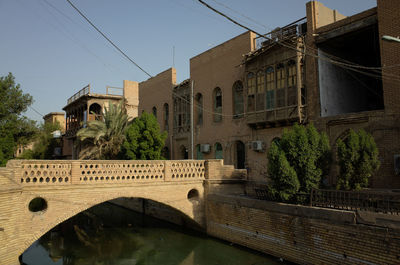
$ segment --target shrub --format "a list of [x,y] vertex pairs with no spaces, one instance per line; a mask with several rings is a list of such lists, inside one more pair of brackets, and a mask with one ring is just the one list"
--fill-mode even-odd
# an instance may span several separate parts
[[167,137],[167,132],[161,133],[158,123],[154,115],[143,112],[141,116],[134,119],[132,123],[128,128],[126,132],[126,139],[122,145],[120,157],[126,159],[154,160],[164,159],[161,154]]
[[337,185],[337,189],[352,190],[358,190],[368,186],[369,179],[375,171],[379,169],[380,163],[378,159],[378,150],[374,138],[363,130],[356,132],[351,129],[348,137],[343,140],[338,138],[337,144],[338,158],[338,162],[340,169],[340,173]]
[[290,198],[297,192],[308,193],[314,188],[318,188],[320,184],[322,176],[328,174],[330,168],[331,156],[328,136],[324,133],[319,133],[311,123],[307,127],[297,124],[290,130],[284,130],[282,137],[279,141],[274,141],[269,149],[268,158],[269,162],[268,167],[269,176],[272,182],[272,193],[277,194],[280,199],[286,201]]

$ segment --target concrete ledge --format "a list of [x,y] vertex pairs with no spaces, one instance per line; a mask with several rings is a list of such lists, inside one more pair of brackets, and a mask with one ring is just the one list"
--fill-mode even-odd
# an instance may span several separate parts
[[356,220],[358,224],[361,224],[377,226],[395,229],[400,229],[400,216],[398,215],[370,212],[357,210],[356,215]]
[[322,208],[288,204],[268,201],[254,199],[246,197],[236,196],[231,195],[209,194],[208,201],[218,202],[237,206],[241,206],[274,212],[280,213],[288,215],[304,217],[314,219],[319,219],[331,221],[341,223],[352,224],[356,224],[356,215],[354,212],[337,210],[333,209],[328,209]]

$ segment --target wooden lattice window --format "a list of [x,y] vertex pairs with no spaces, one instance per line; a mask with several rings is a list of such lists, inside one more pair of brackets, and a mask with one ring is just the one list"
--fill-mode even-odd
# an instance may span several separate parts
[[286,75],[285,68],[284,64],[279,64],[277,65],[276,76],[277,80],[276,99],[277,107],[283,107],[287,104],[285,104],[285,100],[286,80]]
[[259,110],[263,110],[265,106],[265,97],[264,92],[265,94],[264,81],[265,77],[263,71],[259,71],[258,73],[257,71],[257,78],[256,82],[257,87],[256,104],[256,109]]
[[255,111],[255,99],[256,81],[254,73],[250,72],[247,76],[247,98],[248,96],[247,103],[247,107],[248,111]]
[[268,67],[266,70],[266,109],[273,109],[275,106],[275,72],[273,67]]

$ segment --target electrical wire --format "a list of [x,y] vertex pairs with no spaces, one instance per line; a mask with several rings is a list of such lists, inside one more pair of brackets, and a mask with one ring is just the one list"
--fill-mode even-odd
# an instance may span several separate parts
[[[311,53],[300,50],[296,47],[291,46],[287,44],[282,41],[277,41],[269,37],[265,34],[260,33],[236,21],[227,15],[216,9],[208,4],[202,0],[198,0],[199,2],[214,12],[224,17],[228,20],[237,25],[247,30],[255,33],[260,36],[272,41],[282,46],[296,51],[301,53],[305,55],[308,55],[312,57],[330,62],[332,64],[338,65],[340,67],[347,67],[347,69],[355,71],[352,67],[354,67],[354,65],[349,65],[345,63],[333,60],[328,57],[321,57],[315,54],[311,54]],[[384,76],[376,75],[374,76],[365,72],[358,70],[360,71],[356,71],[357,72],[369,75],[372,77],[389,80],[390,81],[396,81],[396,82],[400,81],[400,78],[394,76],[393,75],[391,79],[390,76]]]
[[41,113],[31,106],[29,106],[29,108],[39,115],[43,118],[44,118],[44,114],[43,116]]
[[87,21],[99,34],[100,34],[116,49],[127,59],[132,63],[144,73],[150,77],[154,77],[151,75],[141,67],[124,52],[110,39],[97,27],[75,6],[70,0],[65,0]]

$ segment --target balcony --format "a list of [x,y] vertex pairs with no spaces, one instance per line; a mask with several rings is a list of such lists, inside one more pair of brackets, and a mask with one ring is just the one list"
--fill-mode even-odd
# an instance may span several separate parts
[[306,117],[307,107],[306,105],[302,105],[299,107],[296,105],[292,106],[289,106],[267,110],[264,110],[246,113],[245,118],[248,125],[255,128],[262,127],[266,127],[275,126],[278,124],[286,124],[296,122],[301,123]]
[[81,97],[85,95],[91,94],[90,93],[90,84],[86,86],[80,90],[72,96],[67,100],[67,105],[68,105]]

